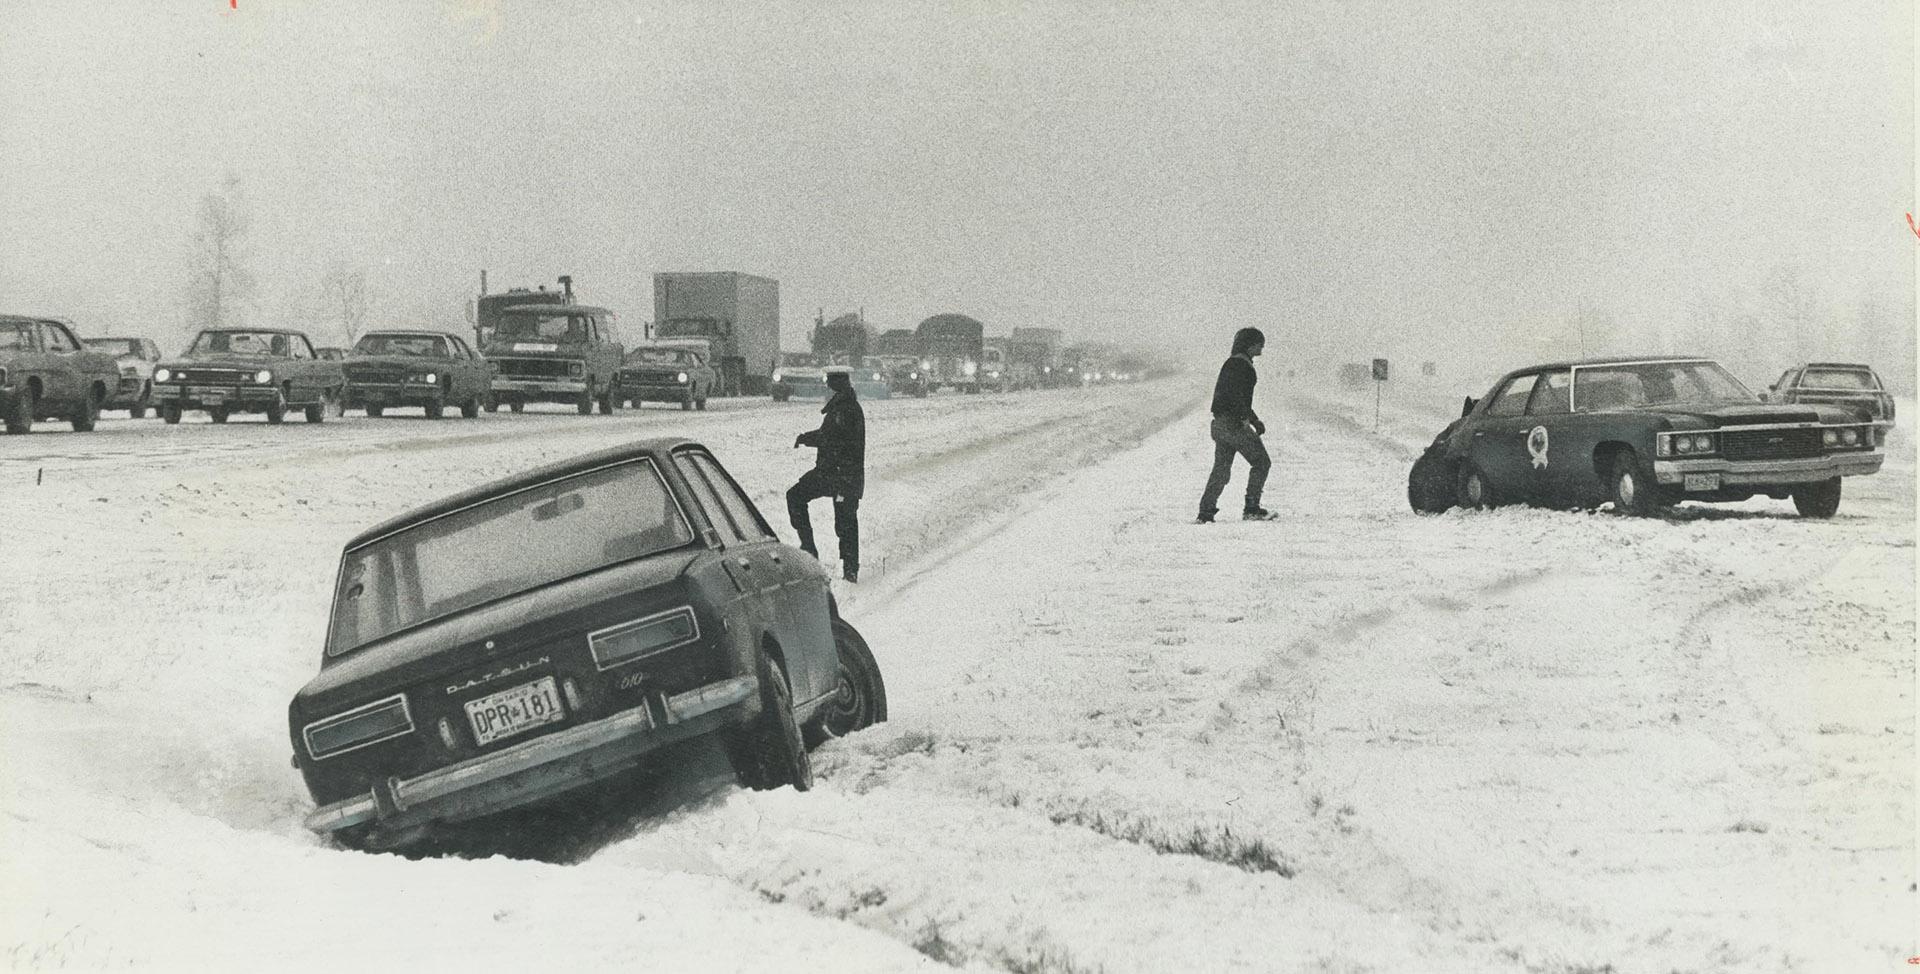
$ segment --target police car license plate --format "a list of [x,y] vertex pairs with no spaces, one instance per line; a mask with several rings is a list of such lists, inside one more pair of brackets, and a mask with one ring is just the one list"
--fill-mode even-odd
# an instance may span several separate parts
[[547,724],[563,720],[566,715],[559,698],[554,677],[547,677],[468,702],[464,705],[478,744],[484,745]]
[[1713,491],[1721,488],[1721,475],[1717,473],[1684,474],[1684,489],[1688,491]]

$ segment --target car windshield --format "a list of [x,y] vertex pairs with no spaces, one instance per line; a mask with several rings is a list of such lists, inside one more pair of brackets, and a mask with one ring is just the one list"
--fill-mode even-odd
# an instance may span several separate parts
[[583,317],[561,314],[550,315],[518,314],[503,314],[494,335],[502,339],[531,339],[584,341],[586,337],[586,322]]
[[81,342],[87,349],[119,356],[126,355],[138,355],[140,351],[137,340],[123,339],[86,339]]
[[1684,361],[1577,367],[1573,370],[1573,399],[1575,411],[1584,413],[1626,408],[1676,404],[1749,403],[1757,401],[1753,394],[1716,363],[1705,361]]
[[352,354],[360,356],[406,356],[444,359],[449,357],[446,341],[439,336],[419,335],[366,335],[355,344]]
[[31,347],[29,336],[30,326],[18,323],[0,323],[0,349],[27,349]]
[[691,354],[683,350],[643,348],[635,351],[628,359],[629,363],[681,366],[689,366],[697,364]]
[[189,350],[189,355],[200,354],[224,354],[254,356],[289,357],[293,354],[293,338],[285,333],[242,331],[202,331]]
[[651,461],[639,460],[563,478],[500,497],[422,523],[348,551],[342,561],[327,652],[334,657],[396,632],[486,603],[691,542],[693,534]]
[[1801,382],[1801,387],[1808,389],[1825,389],[1855,391],[1877,391],[1878,387],[1870,373],[1864,370],[1848,369],[1808,369]]

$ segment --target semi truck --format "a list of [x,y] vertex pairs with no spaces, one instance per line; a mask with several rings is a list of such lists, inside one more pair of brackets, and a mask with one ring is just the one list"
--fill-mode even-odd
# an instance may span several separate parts
[[823,323],[817,323],[810,337],[810,343],[815,361],[820,365],[841,365],[860,366],[869,353],[871,331],[857,313],[847,313]]
[[1015,388],[1051,387],[1064,384],[1064,375],[1060,373],[1060,349],[1063,337],[1061,330],[1052,328],[1018,327],[1012,329],[1009,338],[1009,368]]
[[933,387],[950,387],[969,393],[980,392],[979,375],[984,353],[984,328],[980,322],[965,315],[948,313],[933,316],[921,322],[916,330],[923,347],[923,363],[926,367]]
[[768,395],[780,357],[778,281],[731,271],[660,272],[653,275],[655,317],[648,336],[660,339],[707,338],[712,350],[711,363],[719,375],[714,394],[725,396]]

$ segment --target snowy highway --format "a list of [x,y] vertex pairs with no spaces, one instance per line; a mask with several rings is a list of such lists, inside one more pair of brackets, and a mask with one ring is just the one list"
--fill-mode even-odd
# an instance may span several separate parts
[[535,410],[474,420],[346,417],[317,426],[104,420],[93,435],[49,432],[0,440],[0,482],[14,582],[0,612],[1,956],[15,966],[156,966],[334,970],[375,957],[385,966],[652,967],[665,970],[1306,971],[1770,971],[1890,969],[1914,952],[1914,454],[1910,429],[1896,430],[1881,475],[1850,480],[1838,518],[1801,520],[1785,500],[1686,508],[1653,520],[1525,508],[1416,517],[1404,502],[1406,467],[1445,422],[1455,389],[1391,399],[1376,430],[1371,394],[1261,386],[1273,458],[1269,523],[1190,524],[1209,458],[1203,381],[1190,374],[1132,387],[869,403],[863,584],[835,588],[886,673],[891,722],[818,750],[813,792],[739,790],[714,752],[683,747],[672,764],[557,815],[516,815],[454,856],[418,860],[333,850],[299,826],[311,802],[287,759],[286,700],[315,671],[340,544],[369,524],[440,495],[535,464],[636,437],[683,434],[709,444],[787,538],[781,493],[812,459],[791,440],[819,418],[806,404],[718,401],[702,414],[655,408],[599,418]]

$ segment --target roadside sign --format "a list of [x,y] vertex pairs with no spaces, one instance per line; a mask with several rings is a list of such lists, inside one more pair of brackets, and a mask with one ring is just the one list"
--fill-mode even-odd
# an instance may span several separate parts
[[1376,358],[1372,360],[1372,376],[1375,381],[1384,381],[1388,380],[1389,374],[1389,363],[1387,359],[1383,358]]

